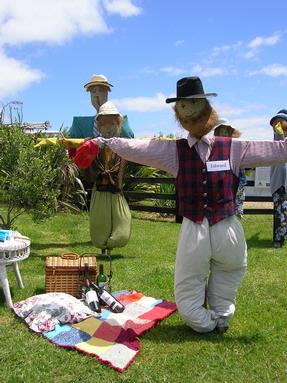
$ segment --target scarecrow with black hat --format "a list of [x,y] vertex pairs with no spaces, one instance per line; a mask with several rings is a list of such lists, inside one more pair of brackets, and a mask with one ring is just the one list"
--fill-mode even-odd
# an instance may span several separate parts
[[[245,272],[247,264],[247,249],[243,229],[235,214],[235,195],[238,184],[238,176],[240,168],[250,168],[287,162],[287,141],[247,141],[224,137],[216,137],[208,135],[220,119],[208,100],[216,93],[205,93],[201,81],[198,77],[185,77],[177,82],[177,97],[166,99],[167,103],[175,102],[174,110],[177,120],[188,133],[187,139],[169,140],[145,140],[116,138],[106,139],[99,137],[92,140],[98,146],[106,145],[123,158],[138,163],[155,167],[171,173],[176,177],[179,203],[179,213],[183,218],[176,257],[174,290],[177,307],[181,316],[192,329],[201,333],[214,331],[225,332],[235,311],[235,296]],[[205,300],[207,298],[208,307],[204,307]],[[207,292],[205,286],[208,277]]]
[[[287,234],[287,164],[281,164],[276,166],[272,166],[270,172],[270,187],[273,199],[275,215],[274,216],[274,237],[273,248],[281,248],[286,240]],[[274,134],[274,140],[279,141],[284,140],[287,135],[287,109],[282,109],[274,116],[270,119],[270,124],[273,128]]]

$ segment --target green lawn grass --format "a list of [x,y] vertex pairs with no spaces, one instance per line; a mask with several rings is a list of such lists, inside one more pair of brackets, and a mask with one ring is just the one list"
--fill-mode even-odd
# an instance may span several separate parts
[[[246,216],[243,222],[249,250],[249,267],[237,297],[237,310],[228,332],[223,335],[212,334],[204,335],[196,334],[185,325],[176,312],[149,332],[141,337],[141,352],[125,373],[119,373],[90,357],[71,350],[57,348],[39,336],[28,331],[24,323],[14,317],[4,303],[3,293],[0,288],[0,382],[64,382],[161,382],[287,382],[287,335],[286,274],[287,254],[286,249],[272,249],[272,216]],[[125,248],[115,250],[113,264],[113,290],[126,289],[138,289],[146,295],[173,300],[173,278],[176,246],[180,225],[169,222],[142,220],[134,218],[131,240]],[[20,268],[25,288],[19,290],[13,272],[9,269],[9,278],[13,301],[19,301],[35,294],[43,293],[45,280],[44,261],[47,255],[59,255],[71,251],[81,253],[89,252],[100,253],[90,243],[87,214],[61,214],[41,224],[35,224],[26,216],[20,217],[17,229],[32,239],[30,258],[20,263]],[[98,262],[103,262],[108,272],[108,261],[99,255]]]

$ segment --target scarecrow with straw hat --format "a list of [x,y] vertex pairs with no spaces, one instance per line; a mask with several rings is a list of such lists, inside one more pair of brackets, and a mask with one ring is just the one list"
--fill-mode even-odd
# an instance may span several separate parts
[[[124,175],[127,162],[116,154],[107,146],[100,149],[90,140],[87,140],[77,149],[72,157],[74,162],[82,169],[88,168],[93,164],[95,180],[93,186],[90,204],[90,234],[92,243],[98,248],[102,249],[103,255],[106,251],[110,261],[110,278],[112,277],[111,264],[111,251],[115,248],[123,247],[128,243],[131,233],[131,215],[129,207],[125,198],[122,192]],[[123,118],[113,103],[109,101],[107,101],[100,106],[96,117],[97,127],[99,134],[107,139],[120,136],[123,120]]]
[[[105,147],[100,150],[94,144],[92,140],[88,140],[77,149],[73,158],[74,162],[82,169],[88,168],[93,163],[95,174],[95,179],[90,206],[90,231],[92,243],[97,247],[103,249],[111,249],[125,246],[129,240],[131,229],[131,214],[127,203],[122,193],[124,172],[127,162],[113,152],[109,147]],[[113,103],[109,101],[100,106],[96,119],[98,130],[102,137],[109,138],[120,136],[123,118]]]
[[[109,161],[109,166],[114,165],[115,158],[107,160],[110,155],[108,153],[109,149],[105,149],[105,154],[101,153],[101,161],[92,161],[94,153],[91,147],[87,143],[77,154],[75,150],[68,149],[70,156],[75,159],[82,170],[82,175],[85,185],[88,189],[93,188],[91,197],[90,208],[90,230],[92,242],[104,252],[112,247],[119,247],[124,246],[128,239],[130,234],[130,213],[127,205],[121,194],[115,194],[114,185],[110,184],[111,190],[113,194],[110,194],[110,199],[105,200],[110,204],[112,197],[118,201],[110,205],[117,206],[124,205],[122,220],[121,240],[117,234],[115,238],[113,231],[119,233],[119,225],[115,223],[118,216],[114,208],[113,211],[114,222],[104,213],[104,204],[99,202],[99,194],[95,192],[97,184],[97,190],[103,186],[98,184],[101,170]],[[117,125],[114,131],[115,136],[130,138],[135,137],[129,125],[127,116],[121,116],[114,105],[108,101],[108,95],[112,90],[113,86],[104,74],[94,74],[89,82],[84,85],[85,90],[90,93],[90,97],[91,103],[97,112],[96,116],[74,117],[72,126],[69,133],[71,138],[84,138],[85,140],[102,135],[104,137],[112,137],[112,133],[106,125],[103,129],[99,125],[102,116],[106,115],[117,116],[114,121]],[[121,159],[121,167],[116,166],[117,171],[112,172],[114,176],[120,168],[120,183],[115,187],[121,190],[126,162]],[[101,218],[101,231],[98,226],[100,216]],[[117,164],[119,165],[120,159],[117,155]],[[111,244],[112,239],[116,238],[115,243]],[[108,242],[108,231],[111,237]],[[113,177],[110,177],[110,181],[113,182]],[[114,223],[113,230],[110,227]],[[102,207],[96,209],[98,205]]]
[[[113,85],[109,82],[106,76],[102,74],[94,74],[89,82],[84,85],[85,90],[90,93],[91,102],[97,113],[101,105],[108,101],[108,95],[112,90]],[[96,115],[92,116],[76,116],[73,118],[73,122],[69,132],[71,138],[88,138],[97,137],[99,134],[97,127]],[[120,135],[122,137],[131,138],[135,137],[129,125],[129,122],[126,114],[123,118],[122,129]]]
[[[155,167],[171,173],[176,177],[179,206],[179,213],[183,218],[176,256],[174,290],[176,302],[179,313],[187,324],[194,330],[201,333],[216,331],[225,332],[235,311],[235,296],[247,268],[247,249],[242,225],[235,215],[235,195],[238,185],[238,176],[241,168],[250,168],[287,162],[287,142],[235,140],[231,137],[216,137],[208,135],[220,120],[217,113],[208,100],[216,93],[205,93],[199,77],[184,77],[177,82],[177,96],[166,99],[167,103],[175,103],[174,110],[176,118],[181,126],[188,132],[187,138],[166,141],[160,140],[147,140],[97,137],[91,141],[98,147],[109,147],[114,152],[127,160]],[[207,291],[205,294],[205,284],[208,277]],[[207,307],[203,304],[207,300]]]
[[[113,85],[108,80],[106,76],[102,74],[94,74],[89,82],[84,85],[85,90],[90,93],[90,100],[97,113],[102,105],[108,101],[108,94],[112,91]],[[97,115],[92,116],[75,116],[73,119],[73,123],[70,129],[69,134],[72,139],[87,139],[99,136],[100,132],[97,126]],[[90,196],[91,198],[90,191],[93,187],[95,180],[95,175],[96,171],[95,166],[92,161],[90,166],[81,170],[81,178],[85,187],[88,191],[89,198]],[[129,125],[128,117],[123,115],[122,119],[120,135],[121,137],[130,138],[135,137]],[[75,150],[69,148],[69,154],[72,158],[75,154]]]

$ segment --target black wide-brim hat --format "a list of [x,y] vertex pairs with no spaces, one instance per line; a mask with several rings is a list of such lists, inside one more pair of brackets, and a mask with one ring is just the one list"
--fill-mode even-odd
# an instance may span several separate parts
[[203,87],[202,83],[199,77],[186,77],[177,81],[177,94],[175,98],[168,98],[166,99],[166,103],[176,102],[178,100],[184,99],[201,98],[205,98],[213,96],[217,96],[217,94],[215,93],[205,93]]
[[284,120],[287,120],[287,110],[285,109],[283,109],[279,111],[276,115],[272,117],[270,121],[270,125],[272,126],[274,121],[276,120],[274,119],[280,118]]

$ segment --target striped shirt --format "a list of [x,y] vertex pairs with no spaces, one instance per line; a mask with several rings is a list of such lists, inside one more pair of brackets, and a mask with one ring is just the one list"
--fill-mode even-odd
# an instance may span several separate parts
[[[165,140],[133,139],[116,138],[106,139],[99,137],[93,140],[101,146],[102,142],[110,147],[113,151],[125,159],[134,162],[144,165],[152,166],[170,173],[176,177],[178,173],[178,160],[176,144],[176,140]],[[261,166],[271,166],[287,162],[287,141],[251,141],[236,139],[232,139],[230,154],[230,165],[234,174],[238,177],[240,168],[253,168]],[[206,135],[199,139],[189,135],[187,139],[190,147],[194,146],[204,164],[210,156],[212,146],[214,141],[214,137]]]

